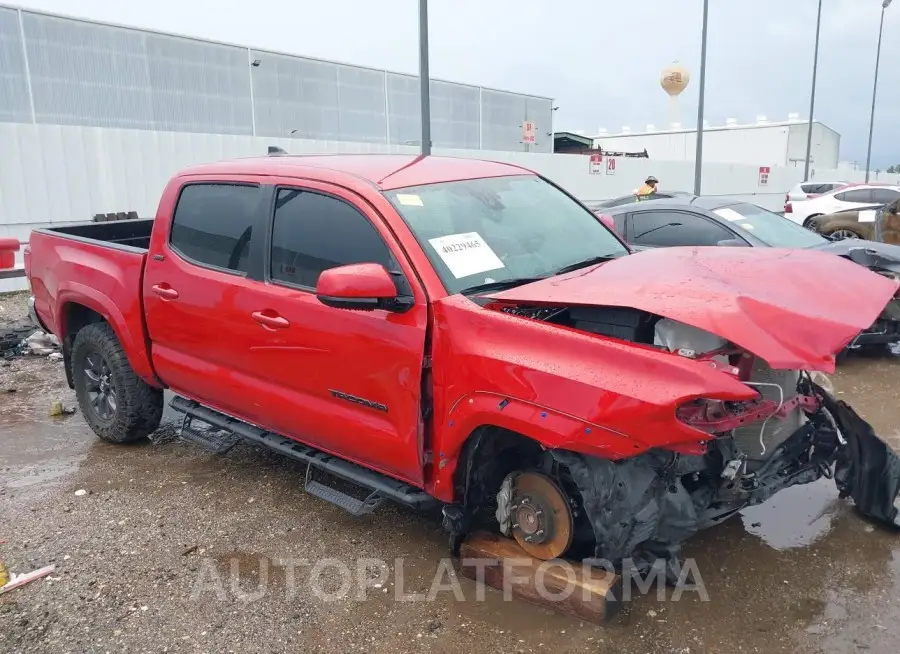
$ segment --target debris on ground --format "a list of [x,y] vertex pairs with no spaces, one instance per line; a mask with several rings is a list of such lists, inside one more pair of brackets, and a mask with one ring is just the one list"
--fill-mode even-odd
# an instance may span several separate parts
[[87,495],[88,491],[84,489],[77,489],[74,494],[79,497]]
[[31,572],[20,575],[12,575],[11,579],[4,585],[0,589],[0,595],[14,589],[25,585],[31,582],[49,575],[55,571],[55,564],[40,568]]
[[9,581],[9,574],[7,569],[3,561],[0,561],[0,587],[5,586]]
[[59,348],[59,342],[55,335],[45,333],[41,331],[36,331],[24,340],[26,351],[25,353],[40,356],[48,356],[57,352]]
[[69,408],[65,407],[61,401],[53,401],[50,408],[49,413],[49,417],[58,417],[68,415],[72,415],[76,412],[76,408]]

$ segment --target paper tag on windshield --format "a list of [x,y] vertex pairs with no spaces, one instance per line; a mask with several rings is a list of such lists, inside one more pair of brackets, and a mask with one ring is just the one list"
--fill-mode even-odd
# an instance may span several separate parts
[[420,196],[416,194],[404,194],[398,193],[396,196],[397,201],[404,206],[415,206],[422,207],[424,206],[422,200]]
[[871,222],[875,222],[877,211],[875,210],[867,210],[863,211],[858,211],[858,222],[862,223]]
[[722,218],[728,221],[733,222],[743,220],[747,218],[736,211],[727,207],[714,210],[714,212]]
[[484,272],[504,268],[504,264],[477,232],[450,235],[432,239],[428,242],[434,249],[457,279]]

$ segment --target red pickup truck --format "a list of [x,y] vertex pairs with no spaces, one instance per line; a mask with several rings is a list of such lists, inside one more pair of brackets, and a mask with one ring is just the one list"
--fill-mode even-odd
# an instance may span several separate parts
[[[164,388],[175,393],[171,406],[184,415],[180,436],[222,453],[243,438],[307,463],[307,490],[360,515],[389,500],[420,508],[439,503],[454,543],[476,526],[500,530],[534,556],[676,561],[680,544],[693,533],[791,486],[832,475],[865,513],[888,523],[896,521],[900,462],[848,406],[835,400],[808,372],[834,370],[834,354],[874,320],[894,294],[896,283],[838,257],[815,252],[729,248],[676,248],[631,255],[629,248],[587,208],[548,179],[510,164],[437,157],[277,155],[194,167],[177,174],[164,190],[155,219],[79,225],[34,231],[25,257],[36,321],[60,338],[70,382],[88,424],[103,439],[120,444],[149,436],[161,422]],[[844,282],[827,293],[814,292],[820,279],[838,275]]]

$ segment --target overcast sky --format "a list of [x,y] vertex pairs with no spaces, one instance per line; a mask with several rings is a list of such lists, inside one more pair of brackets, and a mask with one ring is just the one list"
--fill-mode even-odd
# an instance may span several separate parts
[[[602,126],[613,132],[626,125],[638,131],[648,124],[665,125],[669,117],[667,97],[659,87],[659,72],[676,59],[694,74],[681,102],[682,123],[695,125],[698,94],[702,0],[429,0],[432,77],[554,97],[559,108],[554,128],[595,132]],[[410,73],[417,72],[417,0],[17,0],[7,0],[26,7]],[[771,120],[786,120],[788,112],[808,113],[817,0],[710,0],[706,116],[711,125],[723,124],[728,117],[751,123],[759,113]],[[881,0],[824,0],[816,117],[842,134],[841,158],[864,165]],[[900,0],[887,10],[873,145],[873,169],[900,163]]]

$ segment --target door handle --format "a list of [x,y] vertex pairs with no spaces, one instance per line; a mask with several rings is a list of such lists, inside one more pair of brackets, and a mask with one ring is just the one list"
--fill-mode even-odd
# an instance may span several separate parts
[[152,291],[165,300],[173,300],[179,298],[179,293],[174,289],[165,285],[157,285],[152,286]]
[[286,319],[277,315],[273,315],[260,311],[256,311],[251,314],[252,318],[257,322],[263,326],[270,329],[282,329],[290,326],[290,322]]

